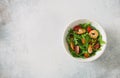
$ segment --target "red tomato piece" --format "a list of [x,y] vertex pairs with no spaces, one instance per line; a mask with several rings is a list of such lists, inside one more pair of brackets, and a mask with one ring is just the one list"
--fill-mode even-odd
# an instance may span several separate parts
[[89,32],[93,29],[89,26],[87,28],[88,33]]
[[77,31],[81,28],[80,25],[78,25],[72,28],[74,29],[72,30]]
[[100,48],[100,44],[98,42],[96,45],[95,43],[94,49],[99,49]]
[[84,53],[84,57],[87,58],[89,57],[89,54],[88,53]]

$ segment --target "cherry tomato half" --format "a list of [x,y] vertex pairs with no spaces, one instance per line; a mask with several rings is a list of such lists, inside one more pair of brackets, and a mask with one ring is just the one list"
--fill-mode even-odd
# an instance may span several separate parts
[[93,29],[89,26],[87,28],[88,33],[89,32]]
[[81,28],[80,25],[78,25],[74,27],[73,30],[76,31],[77,31]]

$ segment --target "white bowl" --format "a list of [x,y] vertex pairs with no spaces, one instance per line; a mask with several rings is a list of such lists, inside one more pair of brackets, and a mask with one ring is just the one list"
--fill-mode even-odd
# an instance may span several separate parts
[[[66,29],[65,30],[63,39],[64,45],[65,48],[68,53],[74,58],[80,61],[81,62],[87,62],[95,60],[101,56],[103,54],[107,44],[107,39],[106,34],[104,30],[101,25],[96,22],[92,20],[86,19],[81,19],[74,21],[68,25]],[[87,22],[91,22],[92,26],[93,26],[97,29],[98,29],[100,33],[102,36],[103,41],[105,41],[105,44],[103,44],[100,51],[97,51],[95,55],[91,57],[83,59],[84,58],[77,58],[72,56],[69,50],[68,45],[66,39],[66,35],[68,34],[68,30],[71,28],[72,28],[76,25],[85,23],[89,23]]]

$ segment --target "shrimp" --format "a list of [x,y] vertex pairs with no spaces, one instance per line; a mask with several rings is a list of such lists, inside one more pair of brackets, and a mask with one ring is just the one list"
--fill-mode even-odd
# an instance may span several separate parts
[[84,38],[81,39],[81,40],[84,45],[85,43],[86,42]]
[[94,39],[96,39],[98,37],[98,33],[97,30],[92,30],[89,32],[89,36]]
[[78,55],[80,50],[79,46],[75,46],[75,50]]
[[77,33],[78,34],[82,34],[86,32],[86,30],[81,28],[80,28]]
[[74,43],[72,42],[70,42],[70,46],[72,50],[75,50],[74,45]]
[[88,53],[92,53],[93,52],[92,45],[89,45],[88,48]]

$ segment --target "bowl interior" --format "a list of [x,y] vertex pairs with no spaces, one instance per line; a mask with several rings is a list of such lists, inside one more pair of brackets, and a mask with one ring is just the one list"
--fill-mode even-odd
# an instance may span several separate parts
[[101,25],[100,25],[96,22],[92,20],[84,19],[79,19],[81,20],[77,20],[68,25],[64,33],[64,45],[67,52],[73,57],[71,54],[70,53],[69,48],[68,50],[68,45],[66,39],[66,35],[68,34],[68,30],[71,28],[72,28],[76,25],[86,23],[91,22],[92,26],[93,26],[97,29],[98,29],[100,33],[102,36],[103,41],[105,41],[105,42],[104,46],[103,44],[100,51],[97,51],[95,55],[91,57],[85,59],[81,58],[78,58],[74,57],[75,58],[82,62],[92,61],[95,60],[102,55],[106,47],[107,41],[106,34],[104,30]]

